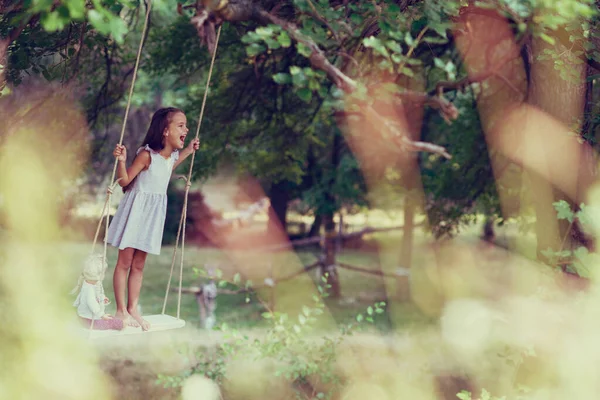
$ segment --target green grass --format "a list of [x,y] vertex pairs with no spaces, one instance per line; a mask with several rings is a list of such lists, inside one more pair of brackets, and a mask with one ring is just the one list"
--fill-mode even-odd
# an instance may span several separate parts
[[[299,265],[310,265],[316,260],[315,250],[299,251],[295,253],[272,253],[268,254],[239,251],[235,253],[225,253],[217,249],[196,247],[186,244],[182,287],[199,286],[201,279],[194,269],[202,269],[208,264],[217,265],[223,272],[224,279],[231,281],[235,273],[242,270],[265,271],[268,262],[272,263],[275,281],[296,271]],[[395,279],[388,277],[386,282],[380,277],[339,268],[343,299],[339,301],[327,301],[328,308],[335,320],[341,323],[348,323],[375,301],[388,300],[385,292],[396,284]],[[369,269],[381,269],[391,273],[398,267],[399,245],[402,239],[402,230],[364,236],[368,240],[376,240],[379,244],[379,251],[343,250],[337,257],[338,262]],[[173,246],[163,246],[160,256],[149,255],[147,259],[140,302],[144,314],[156,314],[162,311],[173,251]],[[235,295],[220,294],[217,300],[217,322],[241,328],[252,328],[264,326],[265,322],[261,315],[266,310],[253,294],[247,303],[245,294]],[[377,327],[382,330],[399,329],[431,321],[410,302],[395,302],[391,315],[385,314],[378,318]],[[413,254],[413,269],[436,262],[429,247],[429,239],[422,229],[415,229]],[[191,326],[199,326],[199,315],[195,295],[182,293],[180,316]],[[179,276],[179,256],[176,260],[166,311],[170,315],[177,315],[177,291]],[[60,243],[59,250],[74,256],[74,260],[81,260],[90,251],[90,243]],[[114,301],[112,275],[117,256],[117,250],[110,246],[107,253],[109,268],[104,282],[106,294]],[[460,236],[467,241],[479,240],[480,228],[477,224],[464,228]],[[301,279],[311,279],[318,283],[317,270],[285,284],[283,291],[294,291]],[[498,237],[514,236],[513,227],[497,229]],[[73,282],[78,274],[79,265],[73,265]],[[114,313],[114,303],[107,310]],[[235,265],[234,261],[243,262],[243,266]]]
[[[386,300],[386,290],[382,278],[363,273],[339,269],[343,300],[339,301],[327,300],[327,307],[336,321],[340,323],[348,323],[375,301]],[[159,256],[149,255],[146,262],[143,286],[140,298],[141,311],[146,315],[161,313],[170,270],[173,251],[173,246],[164,246]],[[259,328],[267,324],[261,314],[266,310],[253,293],[247,303],[245,294],[220,294],[217,299],[217,322],[240,328]],[[203,280],[194,269],[202,269],[206,264],[218,265],[222,269],[224,279],[231,280],[237,269],[222,251],[215,249],[186,246],[182,283],[183,287],[198,286]],[[299,262],[304,265],[312,264],[316,259],[314,254],[307,252],[287,253],[277,253],[269,255],[272,261],[275,280],[285,276],[296,269]],[[337,255],[340,262],[370,269],[379,268],[380,259],[377,253],[346,250]],[[77,260],[82,260],[90,250],[90,243],[63,243],[58,246],[60,251],[70,254],[75,261],[71,266],[74,283],[79,271]],[[189,325],[199,326],[199,315],[195,295],[182,293],[180,317],[186,320]],[[107,253],[109,267],[104,282],[105,292],[113,303],[108,306],[108,312],[113,314],[115,309],[112,276],[117,257],[117,250],[109,246]],[[166,313],[175,316],[177,312],[177,293],[180,264],[177,256],[167,303]],[[405,311],[401,316],[395,316],[396,324],[411,324],[416,320],[425,319],[412,304],[404,304],[400,307]],[[237,252],[235,259],[244,259],[255,268],[265,268],[265,263],[259,259],[251,252]],[[298,279],[305,279],[307,275],[316,283],[318,279],[317,270],[311,272],[286,283],[285,290],[294,290]],[[391,327],[388,316],[384,314],[377,319],[377,328],[388,331]]]

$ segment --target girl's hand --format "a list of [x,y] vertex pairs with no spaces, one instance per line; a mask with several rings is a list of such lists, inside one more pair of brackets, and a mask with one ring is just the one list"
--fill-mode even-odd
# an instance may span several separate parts
[[191,153],[198,150],[200,145],[200,140],[197,138],[195,138],[189,143],[187,147],[187,151],[188,151]]
[[127,152],[125,147],[126,146],[117,144],[114,151],[113,150],[113,155],[119,160],[117,161],[126,162],[127,156]]
[[110,320],[114,318],[109,314],[104,314],[101,318],[104,320]]

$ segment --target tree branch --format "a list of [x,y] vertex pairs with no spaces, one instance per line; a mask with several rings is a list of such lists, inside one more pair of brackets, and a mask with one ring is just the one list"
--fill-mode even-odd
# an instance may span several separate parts
[[341,41],[338,35],[338,34],[333,28],[318,12],[316,8],[313,4],[311,0],[307,0],[308,5],[309,5],[312,10],[311,16],[320,22],[328,28],[337,42],[340,43]]
[[[486,68],[484,71],[471,76],[467,76],[457,81],[439,81],[436,86],[428,95],[440,95],[447,91],[454,90],[463,90],[468,86],[475,83],[479,83],[493,76],[499,75],[498,72],[503,66],[517,58],[520,57],[520,51],[530,37],[530,33],[526,32],[521,38],[514,49],[507,51],[499,61],[494,66],[488,59]],[[490,46],[489,50],[491,51],[495,46]]]
[[[331,81],[346,93],[354,93],[358,87],[357,83],[338,69],[335,65],[331,64],[319,46],[311,39],[303,35],[293,23],[281,19],[263,10],[259,14],[267,20],[282,27],[292,38],[298,42],[303,44],[311,49],[311,54],[309,60],[312,66],[325,72]],[[429,105],[440,110],[445,120],[450,121],[458,118],[458,111],[455,106],[444,98],[442,94],[432,95],[423,92],[405,91],[398,94],[398,98],[413,101],[421,102],[425,105]],[[382,121],[383,125],[388,127],[397,136],[402,137],[402,144],[414,151],[431,151],[450,159],[449,153],[443,147],[423,142],[414,142],[405,136],[399,133],[397,129],[390,127],[385,118],[370,106],[367,106],[368,111],[372,111],[373,115]]]
[[[355,93],[359,86],[355,81],[330,62],[323,51],[311,38],[304,35],[294,23],[283,19],[263,9],[251,2],[231,3],[222,1],[210,8],[205,8],[192,18],[191,22],[196,28],[203,43],[207,44],[210,52],[213,47],[215,24],[225,21],[236,22],[251,19],[256,19],[266,23],[270,23],[280,26],[293,40],[304,45],[309,48],[311,53],[308,58],[313,68],[323,71],[331,82],[347,94]],[[445,99],[442,92],[432,94],[406,91],[398,94],[398,99],[404,99],[410,101],[416,101],[437,108],[448,122],[458,117],[458,112],[454,105]],[[403,147],[417,151],[432,151],[445,157],[450,156],[442,147],[420,142],[412,142],[406,137],[369,104],[364,109],[381,122],[381,125],[390,129],[396,138],[401,140]]]

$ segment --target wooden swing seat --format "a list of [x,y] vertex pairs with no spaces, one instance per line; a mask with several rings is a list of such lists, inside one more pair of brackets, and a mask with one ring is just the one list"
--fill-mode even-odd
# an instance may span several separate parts
[[156,315],[150,315],[144,316],[144,319],[150,323],[151,327],[149,331],[142,331],[141,327],[126,326],[123,330],[91,330],[82,328],[82,331],[91,339],[96,339],[135,334],[141,334],[183,328],[186,324],[185,320],[164,314],[158,314]]

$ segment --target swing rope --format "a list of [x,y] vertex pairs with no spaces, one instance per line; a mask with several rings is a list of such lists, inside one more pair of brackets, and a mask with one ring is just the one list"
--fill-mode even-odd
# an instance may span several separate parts
[[[148,0],[144,23],[133,72],[125,113],[120,135],[119,144],[120,146],[123,142],[124,136],[128,117],[131,105],[132,97],[140,62],[143,47],[149,23],[152,4],[152,0]],[[91,250],[91,254],[93,254],[96,246],[99,233],[104,217],[106,217],[105,222],[104,242],[103,251],[102,264],[106,263],[107,247],[107,237],[109,226],[109,220],[111,200],[112,194],[120,179],[114,182],[115,177],[118,164],[118,160],[115,158],[110,183],[107,189],[107,196],[103,207],[102,214],[98,223]],[[94,319],[92,318],[90,329],[90,338],[92,333],[94,325]]]
[[[187,178],[184,178],[186,183],[184,197],[184,201],[177,234],[175,246],[173,253],[171,267],[163,304],[162,312],[163,316],[165,313],[167,301],[174,269],[175,261],[180,237],[181,235],[181,252],[179,278],[178,298],[177,305],[177,319],[180,319],[180,314],[182,291],[183,265],[184,261],[185,241],[185,232],[189,191],[191,186],[191,178],[195,157],[195,151],[193,151]],[[220,25],[218,29],[213,52],[202,103],[196,132],[195,139],[199,138],[200,131],[205,109],[209,89],[217,51],[222,25]]]
[[[148,0],[144,24],[142,32],[142,36],[139,45],[131,83],[125,111],[125,114],[120,134],[119,145],[122,145],[123,141],[128,117],[130,109],[133,92],[138,70],[145,38],[148,26],[152,3],[152,0]],[[114,181],[118,164],[118,160],[115,158],[109,186],[107,190],[107,195],[102,212],[102,214],[96,230],[91,252],[93,254],[97,241],[103,218],[106,216],[106,228],[104,234],[104,242],[103,263],[106,259],[107,247],[107,235],[108,231],[111,197],[115,188],[119,181]]]

